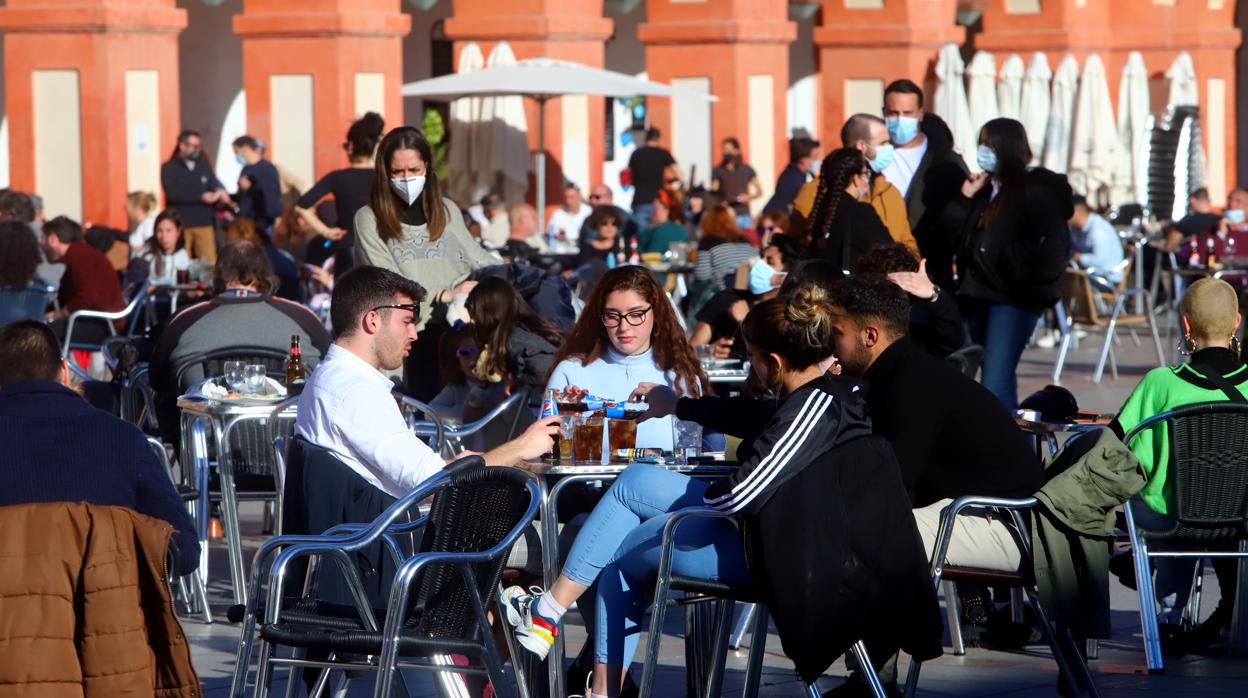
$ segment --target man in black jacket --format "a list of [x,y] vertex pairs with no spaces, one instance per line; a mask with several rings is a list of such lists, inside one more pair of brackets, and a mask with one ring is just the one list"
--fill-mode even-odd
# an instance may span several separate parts
[[237,199],[239,207],[239,216],[253,220],[257,231],[262,231],[271,238],[273,233],[273,225],[282,213],[281,189],[280,176],[276,167],[264,158],[263,147],[260,141],[251,136],[245,135],[234,140],[232,145],[239,162],[243,167],[239,178]]
[[890,137],[895,147],[893,161],[882,173],[901,193],[906,201],[910,227],[923,257],[927,259],[935,281],[946,288],[953,288],[952,260],[956,245],[949,227],[940,223],[940,211],[958,190],[968,171],[962,156],[953,150],[953,136],[947,125],[938,116],[924,112],[924,95],[922,89],[909,80],[901,79],[891,83],[885,88],[883,114]]
[[[887,438],[896,450],[903,480],[913,500],[915,518],[929,555],[933,548],[941,509],[957,497],[972,495],[1018,498],[1031,496],[1043,483],[1043,473],[1035,452],[1013,418],[993,394],[949,364],[918,349],[907,335],[910,303],[902,289],[882,276],[858,275],[846,279],[832,289],[836,352],[845,374],[862,377],[868,384],[867,402],[874,432]],[[1016,571],[1021,557],[1008,528],[995,519],[960,516],[946,560],[952,565]]]
[[179,134],[175,150],[161,168],[161,181],[167,207],[177,211],[182,222],[185,248],[192,257],[210,262],[216,260],[216,246],[214,234],[215,204],[229,202],[229,194],[214,174],[212,166],[202,151],[202,137],[198,132],[187,130]]
[[856,274],[878,274],[885,275],[907,293],[911,301],[909,334],[916,346],[942,360],[965,345],[967,339],[962,316],[953,295],[931,281],[926,270],[926,260],[916,259],[911,249],[900,243],[874,247],[858,258],[854,270]]

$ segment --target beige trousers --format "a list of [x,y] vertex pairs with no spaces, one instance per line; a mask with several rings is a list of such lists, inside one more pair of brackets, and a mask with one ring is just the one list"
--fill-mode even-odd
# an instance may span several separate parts
[[207,262],[215,262],[217,256],[215,235],[213,226],[197,226],[183,228],[183,242],[188,254],[191,258],[203,260]]
[[[964,514],[956,518],[952,536],[945,560],[947,565],[1014,572],[1019,568],[1021,556],[1009,526],[993,517]],[[941,510],[951,503],[953,499],[945,499],[912,511],[929,560],[932,555],[939,527]]]

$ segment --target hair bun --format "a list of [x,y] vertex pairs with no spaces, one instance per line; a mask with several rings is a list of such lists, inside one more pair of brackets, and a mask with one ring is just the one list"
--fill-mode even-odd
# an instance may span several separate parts
[[785,319],[800,330],[809,346],[823,346],[828,343],[831,324],[829,294],[822,286],[812,283],[803,283],[794,293],[785,305]]
[[370,111],[361,116],[360,121],[370,136],[380,136],[384,130],[384,120],[382,116],[376,112]]

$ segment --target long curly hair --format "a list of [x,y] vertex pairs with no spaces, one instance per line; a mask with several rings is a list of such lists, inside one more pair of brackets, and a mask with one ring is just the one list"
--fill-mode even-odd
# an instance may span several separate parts
[[809,220],[809,229],[813,246],[820,249],[825,242],[837,213],[842,195],[854,177],[863,171],[867,164],[863,153],[855,148],[840,148],[829,153],[822,162],[815,199]]
[[614,292],[625,290],[636,291],[650,305],[654,320],[651,338],[651,346],[656,363],[662,371],[674,371],[676,379],[674,389],[683,396],[697,396],[710,394],[710,384],[661,286],[654,275],[643,267],[630,265],[615,268],[606,272],[592,290],[580,317],[555,357],[555,365],[567,359],[575,359],[586,365],[604,356],[610,343],[602,315],[607,298]]
[[393,190],[390,183],[390,162],[396,150],[415,150],[425,165],[425,183],[419,199],[427,221],[429,239],[434,242],[441,237],[449,222],[449,214],[443,201],[431,145],[423,133],[418,129],[408,126],[400,126],[387,133],[379,145],[374,168],[375,174],[368,197],[368,204],[375,217],[380,238],[387,241],[402,239],[401,216],[407,205]]

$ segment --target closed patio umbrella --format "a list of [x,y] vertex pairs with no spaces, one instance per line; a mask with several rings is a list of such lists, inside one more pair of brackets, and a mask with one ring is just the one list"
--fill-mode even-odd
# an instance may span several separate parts
[[995,57],[985,51],[979,51],[973,57],[966,70],[968,78],[968,99],[972,130],[977,135],[984,123],[1000,116],[997,94]]
[[1151,127],[1149,82],[1146,68],[1142,55],[1138,52],[1131,52],[1124,67],[1119,89],[1117,120],[1118,135],[1123,148],[1123,157],[1119,158],[1111,200],[1113,204],[1142,203],[1146,201],[1147,154],[1149,146],[1149,131]]
[[543,57],[524,60],[511,67],[499,66],[462,74],[454,74],[406,84],[402,89],[402,95],[438,99],[457,100],[466,97],[527,96],[538,103],[538,149],[536,155],[537,204],[540,229],[544,229],[545,187],[544,115],[545,104],[551,99],[570,94],[618,97],[646,96],[715,101],[715,96],[678,89],[661,83],[636,78],[625,74]]
[[[482,113],[482,127],[476,140],[478,157],[488,188],[499,186],[499,194],[508,206],[522,201],[528,186],[528,178],[531,168],[531,160],[527,137],[527,123],[522,96],[485,97]],[[513,51],[507,41],[499,41],[491,51],[486,65],[491,68],[516,66],[517,62]]]
[[997,91],[1000,116],[1021,121],[1021,101],[1025,67],[1023,60],[1018,54],[1012,54],[1006,59],[1000,71]]
[[1085,61],[1074,112],[1068,175],[1073,191],[1086,197],[1096,205],[1107,201],[1121,152],[1119,139],[1103,63],[1098,54],[1092,53]]
[[1053,75],[1044,53],[1036,52],[1031,60],[1024,77],[1020,102],[1020,119],[1028,135],[1029,145],[1033,155],[1032,164],[1038,164],[1042,160],[1050,112],[1050,82]]
[[[450,105],[450,113],[449,180],[447,186],[451,197],[465,205],[473,203],[477,198],[479,186],[476,180],[477,164],[476,149],[483,99],[462,99]],[[460,75],[484,69],[485,60],[477,42],[468,42],[461,51],[457,70]]]
[[1059,65],[1052,82],[1049,119],[1046,131],[1042,163],[1045,168],[1061,173],[1066,172],[1069,166],[1072,122],[1078,83],[1078,66],[1074,57],[1068,54]]
[[956,44],[948,43],[940,50],[935,70],[938,81],[934,97],[934,112],[943,118],[953,133],[955,150],[963,155],[972,170],[977,170],[975,159],[971,154],[975,151],[977,134],[972,126],[964,82],[964,64]]

